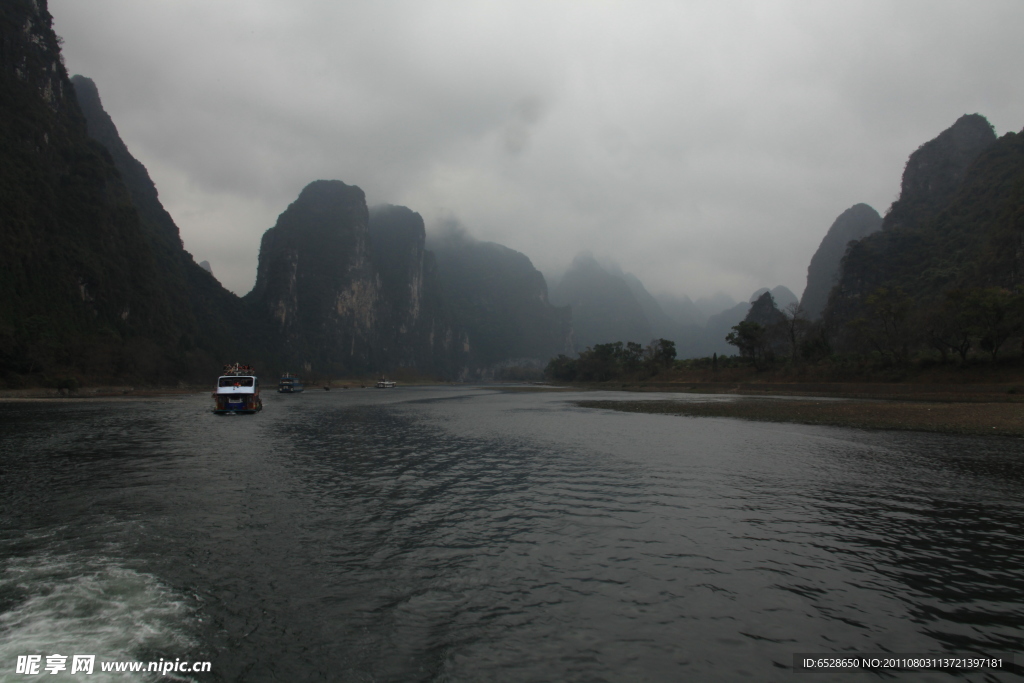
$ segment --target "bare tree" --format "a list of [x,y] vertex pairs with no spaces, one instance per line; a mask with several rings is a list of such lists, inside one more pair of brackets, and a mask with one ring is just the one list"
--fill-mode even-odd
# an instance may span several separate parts
[[809,320],[806,316],[802,305],[798,302],[794,302],[785,307],[783,314],[786,318],[786,335],[791,347],[791,358],[794,363],[798,361],[799,350],[810,324]]

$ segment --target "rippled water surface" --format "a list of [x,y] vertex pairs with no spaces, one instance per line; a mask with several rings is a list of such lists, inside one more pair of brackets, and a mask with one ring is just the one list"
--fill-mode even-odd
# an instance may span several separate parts
[[[0,404],[0,680],[32,680],[13,671],[17,654],[94,653],[101,659],[203,659],[212,661],[211,681],[563,681],[791,680],[795,652],[1024,653],[1024,443],[1013,438],[965,438],[599,411],[574,407],[570,393],[502,393],[491,390],[444,387],[272,394],[257,416],[214,416],[208,395],[130,401]],[[816,681],[880,678],[871,673],[800,674]],[[968,680],[1021,680],[1011,672],[961,675]],[[898,674],[900,680],[953,680],[951,673]],[[96,674],[81,680],[131,680],[128,674]]]

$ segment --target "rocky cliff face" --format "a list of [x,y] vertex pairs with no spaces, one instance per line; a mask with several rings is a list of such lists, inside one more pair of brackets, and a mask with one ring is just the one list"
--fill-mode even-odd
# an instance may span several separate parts
[[64,67],[45,0],[9,0],[0,5],[0,177],[0,315],[0,374],[9,381],[52,381],[54,377],[73,375],[101,379],[145,378],[150,381],[173,381],[188,371],[188,339],[181,340],[190,323],[171,297],[132,200],[108,152],[90,137]]
[[380,285],[371,259],[368,226],[368,213],[362,189],[336,181],[316,181],[308,185],[262,237],[255,287],[245,298],[271,319],[291,363],[300,365],[306,371],[338,373],[371,369],[377,357],[375,345],[379,313]]
[[811,320],[819,319],[827,303],[829,294],[839,279],[840,263],[850,242],[858,240],[881,229],[882,220],[878,213],[869,205],[861,203],[853,206],[842,213],[830,227],[810,262],[807,277],[807,284],[800,302],[806,317]]
[[146,169],[129,151],[122,140],[114,123],[103,107],[97,86],[90,78],[75,74],[71,79],[73,94],[85,118],[89,135],[106,148],[125,185],[131,191],[133,202],[144,221],[143,228],[150,233],[151,242],[161,255],[177,261],[185,253],[180,237],[180,233],[172,218],[163,208],[159,200],[157,190]]
[[[207,262],[205,267],[196,263],[183,246],[178,228],[159,200],[158,192],[145,167],[133,157],[120,137],[114,122],[103,108],[97,87],[91,79],[76,74],[71,80],[75,96],[85,117],[89,135],[106,148],[130,195],[140,220],[140,227],[154,257],[154,276],[161,281],[174,316],[182,322],[178,344],[194,350],[192,362],[194,374],[204,378],[227,360],[243,359],[262,368],[273,362],[274,352],[267,346],[266,330],[262,320],[247,310],[240,298],[224,288],[213,276]],[[238,335],[238,329],[250,329],[250,334]]]
[[454,373],[465,342],[437,308],[439,304],[429,257],[424,251],[422,222],[416,214],[400,207],[386,207],[375,213],[373,229],[362,189],[334,180],[320,180],[309,184],[262,237],[255,287],[245,298],[269,317],[289,362],[309,373],[334,375],[388,371],[409,365],[423,372]]
[[458,324],[467,333],[470,363],[473,373],[492,377],[503,366],[542,366],[553,356],[572,351],[571,312],[566,308],[555,307],[549,300],[547,285],[543,276],[525,255],[501,245],[476,240],[459,231],[451,230],[431,238],[429,246],[436,255],[443,294]]
[[423,219],[419,214],[403,206],[383,205],[370,209],[371,256],[379,278],[381,297],[380,330],[381,352],[386,366],[414,368],[450,374],[461,373],[466,363],[469,344],[465,334],[455,321],[449,304],[445,299],[435,257],[425,246],[426,237]]

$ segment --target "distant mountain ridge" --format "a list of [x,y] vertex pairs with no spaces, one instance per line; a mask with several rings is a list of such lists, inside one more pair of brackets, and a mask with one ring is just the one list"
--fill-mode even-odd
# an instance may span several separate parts
[[[658,337],[675,342],[678,358],[708,357],[713,354],[732,355],[736,350],[724,340],[733,327],[745,319],[753,302],[770,289],[762,288],[752,294],[749,302],[736,303],[729,295],[720,294],[693,302],[688,298],[663,294],[656,297],[650,294],[639,278],[612,265],[603,265],[587,252],[577,255],[551,296],[558,303],[572,308],[576,350],[580,351],[598,344],[633,341],[645,345]],[[797,303],[797,297],[787,288],[780,285],[770,290],[773,300],[778,299],[786,306]]]
[[655,297],[651,295],[638,277],[631,273],[623,273],[621,276],[624,281],[643,311],[648,320],[653,338],[662,338],[672,340],[679,336],[680,328],[678,324],[669,317]]
[[[661,293],[654,297],[661,309],[677,327],[701,327],[707,322],[707,315],[688,295],[678,296]],[[736,304],[730,297],[726,308]]]
[[619,274],[610,272],[596,261],[591,254],[578,254],[550,296],[557,305],[571,306],[576,349],[580,350],[600,344],[618,341],[632,341],[646,345],[653,337],[653,329],[650,321],[626,280]]
[[748,300],[752,305],[766,293],[770,293],[777,308],[781,310],[787,307],[798,303],[799,301],[794,293],[782,284],[770,289],[766,287],[761,288],[755,291]]

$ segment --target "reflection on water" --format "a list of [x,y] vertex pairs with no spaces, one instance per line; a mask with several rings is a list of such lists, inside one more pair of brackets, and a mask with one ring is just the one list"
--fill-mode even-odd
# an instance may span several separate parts
[[[214,661],[211,680],[700,680],[784,678],[795,652],[1012,652],[1021,650],[1024,471],[1019,440],[937,436],[598,411],[571,406],[572,394],[503,394],[479,388],[404,389],[269,395],[262,415],[213,417],[206,395],[142,402],[0,405],[0,557],[4,558],[0,597],[0,680],[14,680],[11,657],[33,647],[43,654],[81,642],[106,657],[183,656]],[[813,674],[816,680],[850,680],[848,674]],[[916,680],[941,680],[951,675],[928,672]],[[1001,681],[1010,673],[971,675]]]

